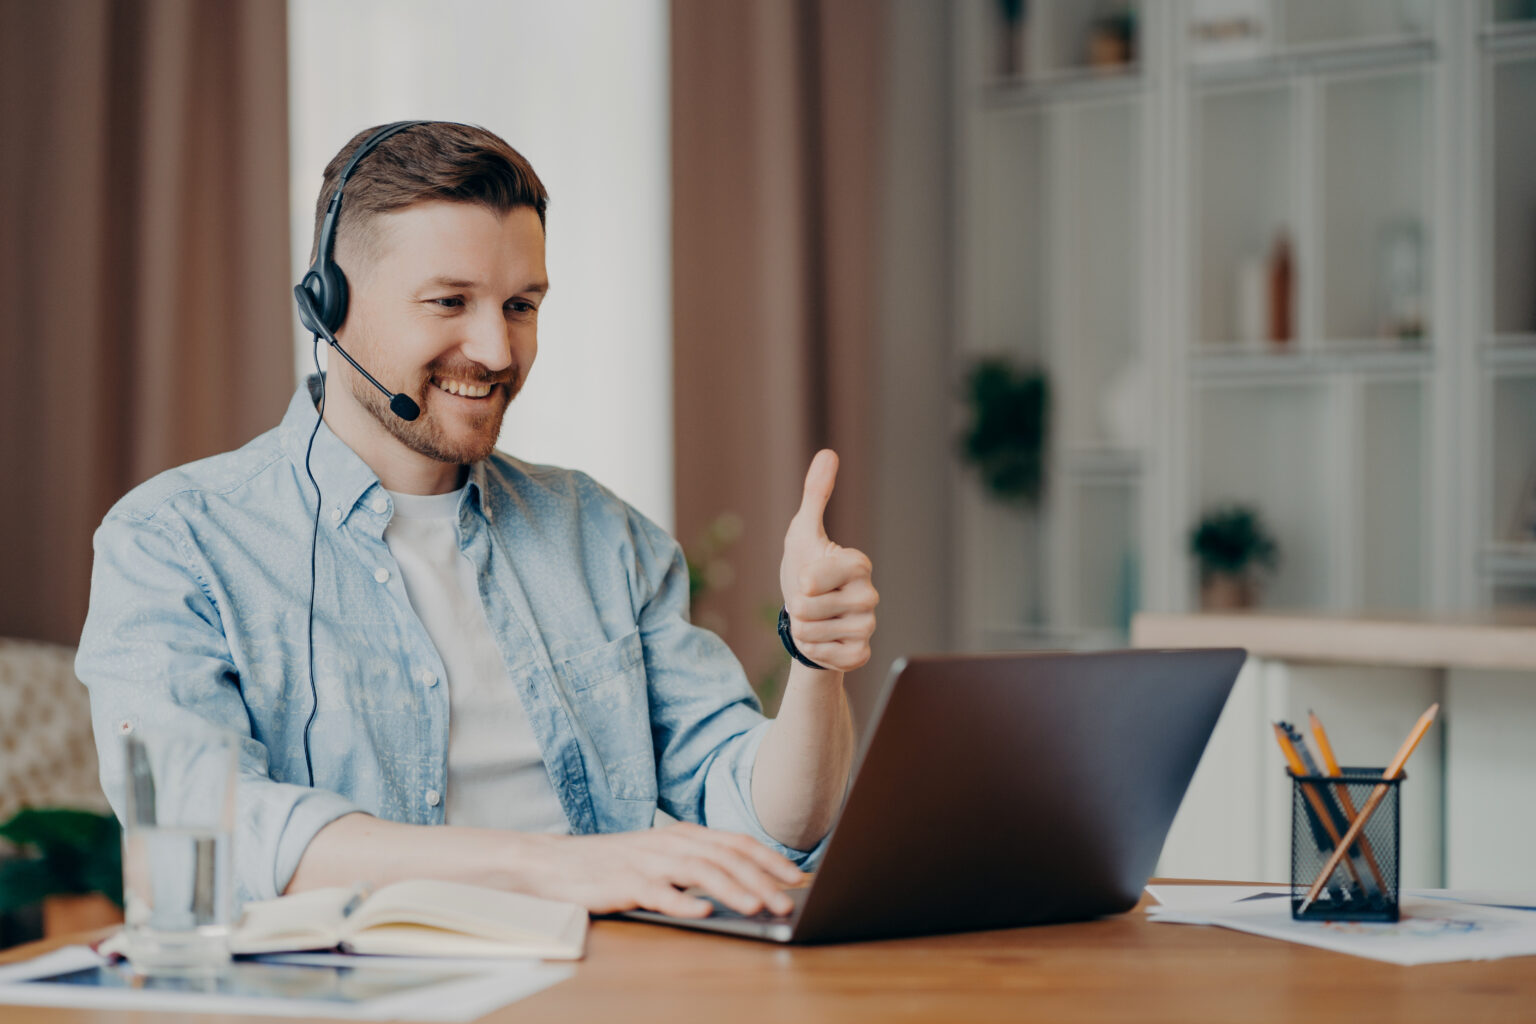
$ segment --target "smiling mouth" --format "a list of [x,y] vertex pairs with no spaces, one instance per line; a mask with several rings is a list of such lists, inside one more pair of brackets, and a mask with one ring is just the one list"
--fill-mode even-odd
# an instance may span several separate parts
[[496,385],[485,383],[474,383],[433,377],[431,383],[440,390],[459,397],[474,399],[482,399],[490,395]]

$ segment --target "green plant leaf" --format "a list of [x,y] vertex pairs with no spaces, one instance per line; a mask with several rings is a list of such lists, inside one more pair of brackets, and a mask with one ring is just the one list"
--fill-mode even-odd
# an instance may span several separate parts
[[0,864],[0,871],[13,878],[0,893],[0,901],[19,900],[15,905],[23,906],[49,895],[100,892],[122,906],[121,859],[121,832],[114,816],[95,812],[61,808],[24,808],[0,827],[0,835],[31,855]]
[[76,848],[89,848],[99,845],[105,836],[117,829],[115,817],[90,811],[60,808],[23,808],[0,827],[0,836],[20,846],[31,846],[42,850],[59,847]]
[[998,498],[1013,501],[1035,502],[1041,491],[1050,394],[1047,379],[1040,370],[1019,368],[1003,358],[988,358],[975,363],[967,379],[967,394],[972,421],[961,441],[962,457],[977,467],[987,488]]
[[53,865],[40,858],[0,860],[0,913],[6,913],[40,902],[48,896],[79,891],[58,875]]
[[1189,542],[1191,552],[1199,562],[1202,573],[1241,573],[1253,567],[1273,568],[1278,560],[1278,546],[1257,510],[1253,507],[1239,504],[1228,504],[1214,507],[1206,511],[1190,533]]

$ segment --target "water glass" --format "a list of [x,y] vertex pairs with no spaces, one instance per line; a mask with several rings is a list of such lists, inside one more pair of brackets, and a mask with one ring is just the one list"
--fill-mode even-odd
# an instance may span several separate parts
[[138,973],[170,973],[216,971],[229,963],[228,935],[234,916],[230,857],[235,805],[234,793],[238,761],[238,739],[231,734],[210,729],[204,733],[136,731],[125,738],[126,788],[123,851],[126,955]]

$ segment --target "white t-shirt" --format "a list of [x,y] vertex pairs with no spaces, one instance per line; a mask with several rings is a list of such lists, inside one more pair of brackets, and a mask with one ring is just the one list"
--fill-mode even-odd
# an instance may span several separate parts
[[395,512],[383,536],[401,571],[406,593],[445,666],[450,703],[445,823],[536,832],[569,832],[569,823],[550,782],[539,747],[487,621],[472,564],[458,549],[457,512],[463,489],[444,495],[415,495],[390,492]]

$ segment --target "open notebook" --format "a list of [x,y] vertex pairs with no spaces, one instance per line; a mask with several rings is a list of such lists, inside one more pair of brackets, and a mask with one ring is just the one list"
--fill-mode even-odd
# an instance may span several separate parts
[[[581,906],[475,886],[434,880],[413,880],[387,885],[359,900],[357,891],[344,888],[319,889],[246,905],[243,917],[230,936],[230,951],[236,954],[287,952],[336,948],[358,954],[455,957],[534,957],[548,959],[578,959],[582,956],[589,917]],[[102,945],[102,953],[123,953],[120,934]]]

